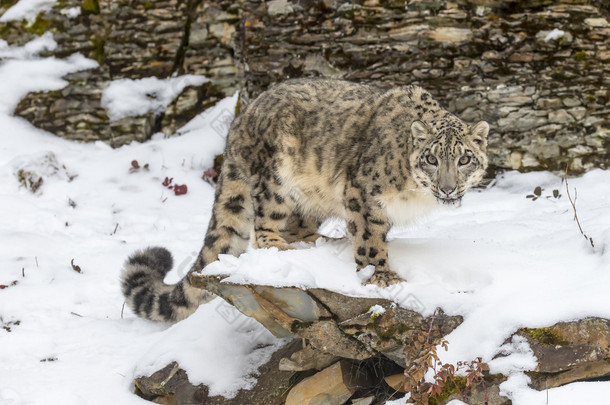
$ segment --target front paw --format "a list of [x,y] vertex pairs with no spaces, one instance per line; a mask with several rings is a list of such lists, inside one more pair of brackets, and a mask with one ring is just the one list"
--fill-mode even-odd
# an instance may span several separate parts
[[384,288],[389,286],[395,284],[405,281],[401,278],[394,272],[390,270],[384,270],[375,270],[374,274],[370,278],[365,284],[371,284],[376,285],[381,288]]

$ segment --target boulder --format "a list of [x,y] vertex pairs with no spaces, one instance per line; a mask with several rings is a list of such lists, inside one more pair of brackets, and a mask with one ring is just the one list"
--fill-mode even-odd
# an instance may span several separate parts
[[533,387],[540,390],[556,387],[577,381],[610,379],[610,320],[598,318],[587,318],[578,321],[566,322],[561,322],[546,328],[528,329],[522,329],[517,333],[527,339],[538,361],[538,365],[534,371],[530,373]]
[[[351,297],[323,289],[303,289],[292,287],[279,288],[268,286],[246,285],[224,283],[219,276],[201,276],[194,274],[190,276],[193,285],[212,291],[233,305],[244,314],[257,320],[277,337],[297,337],[306,340],[311,347],[297,353],[291,358],[282,363],[286,369],[320,368],[336,357],[360,361],[381,355],[404,367],[407,363],[404,347],[420,330],[428,330],[433,322],[440,338],[446,336],[462,322],[461,316],[449,316],[439,313],[432,317],[425,318],[415,311],[400,307],[388,300],[383,299]],[[370,312],[374,305],[379,310]]]
[[289,389],[302,380],[308,374],[288,371],[280,371],[278,365],[281,358],[289,356],[301,347],[301,342],[295,340],[273,354],[268,363],[262,366],[259,370],[260,374],[256,386],[249,390],[240,390],[234,398],[228,399],[221,396],[210,396],[208,389],[205,385],[195,386],[189,382],[187,373],[174,362],[149,376],[143,376],[135,379],[136,393],[143,398],[160,404],[183,405],[201,404],[212,405],[242,405],[246,404],[259,405],[283,405]]

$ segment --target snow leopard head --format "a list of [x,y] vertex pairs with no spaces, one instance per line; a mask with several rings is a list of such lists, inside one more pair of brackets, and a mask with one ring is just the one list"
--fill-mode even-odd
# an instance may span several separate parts
[[441,204],[452,205],[459,205],[462,197],[469,188],[478,184],[484,176],[488,163],[487,154],[487,138],[490,126],[485,121],[481,121],[474,125],[470,126],[451,114],[447,113],[440,118],[429,122],[415,121],[411,124],[412,151],[410,155],[410,163],[415,180],[419,187],[428,188]]

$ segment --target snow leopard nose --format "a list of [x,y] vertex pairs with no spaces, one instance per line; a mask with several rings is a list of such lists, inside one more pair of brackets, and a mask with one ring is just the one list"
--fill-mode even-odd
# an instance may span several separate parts
[[442,187],[441,190],[444,194],[448,196],[454,192],[456,188],[457,187]]

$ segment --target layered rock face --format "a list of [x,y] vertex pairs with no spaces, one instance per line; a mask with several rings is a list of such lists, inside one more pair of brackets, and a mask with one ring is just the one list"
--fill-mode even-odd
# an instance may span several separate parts
[[[20,45],[45,32],[52,32],[57,48],[42,55],[62,57],[78,52],[99,62],[99,68],[67,75],[68,86],[59,91],[34,93],[23,99],[15,112],[41,128],[67,139],[79,141],[104,141],[115,147],[134,141],[145,141],[154,133],[161,131],[170,135],[196,115],[237,90],[237,72],[229,43],[234,24],[238,21],[237,7],[229,2],[223,5],[209,6],[200,0],[182,1],[128,1],[64,0],[49,12],[39,15],[34,24],[8,23],[0,25],[3,38],[13,45]],[[151,113],[141,116],[110,120],[101,103],[103,89],[113,80],[127,79],[136,80],[149,77],[167,78],[184,74],[203,75],[213,80],[199,86],[186,84],[186,88],[165,111]],[[66,10],[78,10],[72,14]]]
[[[59,48],[49,53],[62,58],[77,51],[100,62],[99,68],[67,76],[70,85],[57,92],[29,94],[15,111],[35,125],[65,138],[83,141],[103,140],[116,147],[134,140],[143,141],[159,130],[170,135],[186,121],[235,90],[241,90],[242,102],[247,102],[275,82],[299,76],[336,77],[388,86],[416,83],[431,91],[447,108],[469,121],[484,119],[492,124],[489,149],[492,169],[547,170],[562,171],[568,163],[573,174],[609,165],[610,141],[610,4],[601,0],[539,0],[528,2],[508,0],[362,0],[351,2],[336,0],[306,0],[238,1],[208,0],[132,1],[63,0],[49,13],[41,14],[31,27],[20,23],[0,23],[1,36],[14,46],[46,31],[53,32]],[[190,86],[163,112],[111,121],[100,104],[102,89],[113,79],[165,78],[186,73],[203,74],[212,80],[200,86]],[[80,9],[80,15],[71,17],[70,9]]]

